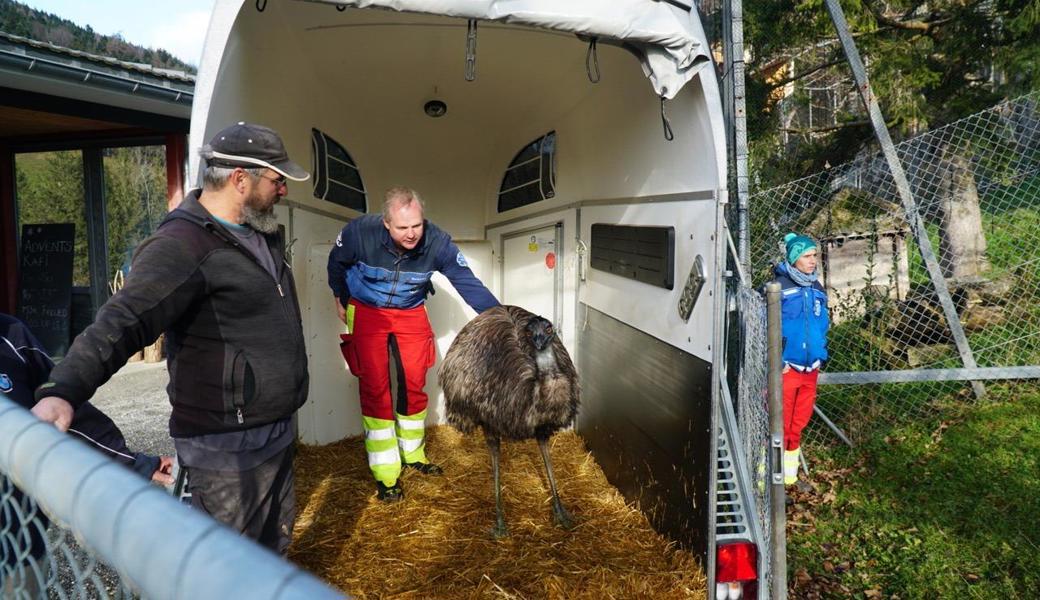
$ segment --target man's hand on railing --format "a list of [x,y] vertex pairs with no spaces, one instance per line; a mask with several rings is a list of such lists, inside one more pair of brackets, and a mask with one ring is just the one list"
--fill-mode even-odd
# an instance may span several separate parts
[[32,413],[41,420],[53,424],[59,431],[66,432],[70,426],[74,415],[74,410],[70,403],[59,397],[53,396],[49,396],[41,399],[32,409]]

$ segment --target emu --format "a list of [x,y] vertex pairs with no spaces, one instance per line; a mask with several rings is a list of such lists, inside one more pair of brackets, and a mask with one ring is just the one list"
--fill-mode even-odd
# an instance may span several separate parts
[[471,432],[478,426],[483,429],[491,455],[496,507],[496,522],[491,534],[497,539],[508,535],[502,508],[499,468],[501,438],[516,440],[537,439],[544,462],[552,494],[552,510],[556,523],[567,530],[574,527],[574,521],[560,502],[547,444],[552,434],[574,423],[579,403],[578,377],[570,357],[549,321],[520,307],[504,305],[483,312],[464,326],[446,354],[439,375],[439,382],[445,393],[447,419],[451,425],[463,432]]

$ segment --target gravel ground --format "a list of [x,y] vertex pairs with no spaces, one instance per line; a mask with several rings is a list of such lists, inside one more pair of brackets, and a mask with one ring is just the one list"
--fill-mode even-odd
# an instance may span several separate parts
[[[173,444],[168,432],[168,421],[171,410],[165,391],[169,378],[165,361],[157,363],[134,362],[128,364],[97,391],[91,402],[110,417],[122,431],[131,450],[156,455],[173,455]],[[57,580],[48,591],[48,599],[73,598],[134,598],[123,586],[119,576],[105,564],[96,562],[80,548],[69,531],[52,526],[48,533],[53,549],[64,548],[51,554],[55,561],[52,567]]]
[[110,417],[122,431],[131,450],[156,455],[172,455],[174,451],[173,444],[168,432],[168,422],[171,411],[166,392],[169,376],[165,361],[157,363],[134,362],[127,365],[97,391],[91,402]]

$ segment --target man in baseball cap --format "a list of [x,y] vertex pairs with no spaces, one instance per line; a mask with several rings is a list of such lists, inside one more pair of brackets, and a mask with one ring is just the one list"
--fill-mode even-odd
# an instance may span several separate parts
[[38,387],[33,414],[65,431],[75,411],[137,351],[167,332],[171,434],[195,507],[282,555],[290,542],[295,515],[292,416],[306,402],[308,387],[307,359],[295,285],[273,207],[287,192],[287,179],[304,182],[309,175],[289,159],[280,136],[268,127],[239,123],[221,131],[199,152],[206,162],[202,190],[193,190],[137,250],[124,288],[101,307],[93,324],[77,337],[63,361],[51,371],[49,381]]
[[290,160],[280,136],[270,128],[241,121],[218,132],[209,143],[201,149],[200,154],[209,166],[251,168],[264,167],[274,170],[280,175],[295,181],[306,181],[310,175],[298,165]]

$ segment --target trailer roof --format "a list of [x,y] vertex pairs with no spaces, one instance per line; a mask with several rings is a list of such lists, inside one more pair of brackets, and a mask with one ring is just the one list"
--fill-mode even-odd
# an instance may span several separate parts
[[698,16],[691,3],[680,0],[661,1],[657,0],[570,0],[564,3],[557,0],[300,0],[348,7],[373,8],[518,24],[566,32],[624,46],[638,56],[646,74],[658,95],[670,99],[702,68],[710,62],[706,38]]

